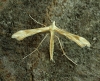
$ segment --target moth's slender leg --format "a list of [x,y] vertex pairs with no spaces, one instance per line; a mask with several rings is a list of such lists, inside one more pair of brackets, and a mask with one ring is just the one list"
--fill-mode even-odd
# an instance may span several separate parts
[[64,54],[66,58],[74,64],[77,65],[77,64],[70,59],[65,53],[61,44],[60,40],[58,36],[56,36],[59,42],[61,49],[63,53],[63,56]]
[[24,59],[31,55],[36,51],[38,51],[38,49],[43,42],[46,38],[48,34],[45,35],[45,36],[39,44],[37,48],[32,52],[23,58]]

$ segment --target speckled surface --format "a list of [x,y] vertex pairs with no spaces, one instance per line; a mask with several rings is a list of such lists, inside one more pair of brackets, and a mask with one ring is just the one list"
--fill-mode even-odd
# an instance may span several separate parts
[[[0,0],[0,81],[100,81],[100,0]],[[35,19],[39,22],[44,24],[48,26],[51,24],[51,21],[56,21],[56,26],[67,31],[71,32],[71,33],[79,35],[87,39],[91,43],[91,47],[90,48],[84,47],[86,48],[80,48],[77,44],[73,42],[61,35],[57,34],[59,37],[61,41],[63,47],[66,53],[73,61],[77,63],[77,67],[69,61],[65,56],[64,57],[60,48],[58,40],[55,37],[55,44],[54,57],[55,63],[51,62],[49,59],[49,35],[40,47],[38,52],[36,52],[30,56],[23,60],[22,58],[30,53],[36,48],[43,38],[47,32],[38,34],[35,35],[27,38],[22,41],[18,41],[14,39],[11,38],[11,35],[15,32],[22,29],[26,29],[42,27],[42,26],[33,21],[29,16],[29,14]]]

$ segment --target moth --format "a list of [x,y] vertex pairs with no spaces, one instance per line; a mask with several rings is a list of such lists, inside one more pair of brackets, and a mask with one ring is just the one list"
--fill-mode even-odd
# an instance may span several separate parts
[[18,41],[22,40],[27,37],[34,35],[38,33],[46,32],[49,31],[50,33],[50,49],[49,47],[50,55],[50,60],[54,61],[53,60],[55,59],[53,59],[54,45],[54,40],[55,32],[59,33],[59,34],[63,35],[73,41],[81,47],[86,47],[84,46],[90,47],[90,45],[89,41],[88,41],[84,38],[80,36],[70,33],[64,30],[59,28],[55,25],[55,20],[51,25],[46,27],[33,29],[21,30],[13,34],[12,37],[13,38],[17,39]]

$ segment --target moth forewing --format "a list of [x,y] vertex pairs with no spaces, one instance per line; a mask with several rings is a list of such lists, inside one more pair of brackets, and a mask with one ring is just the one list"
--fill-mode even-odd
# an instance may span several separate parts
[[12,35],[12,38],[14,38],[20,41],[21,40],[22,40],[27,37],[38,33],[48,31],[49,29],[49,27],[45,27],[43,28],[39,28],[33,29],[21,30],[17,32]]
[[73,35],[72,38],[73,41],[77,43],[80,47],[85,47],[86,46],[90,47],[90,43],[84,38],[77,35]]
[[75,42],[81,47],[87,46],[90,47],[90,43],[84,38],[77,35],[72,34],[66,31],[60,29],[56,27],[56,31],[61,34],[67,37],[71,40]]

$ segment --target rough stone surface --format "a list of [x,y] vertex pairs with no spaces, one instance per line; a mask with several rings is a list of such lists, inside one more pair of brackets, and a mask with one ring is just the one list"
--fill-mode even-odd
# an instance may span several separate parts
[[[100,81],[100,0],[0,0],[0,81]],[[48,26],[51,24],[51,21],[56,21],[56,23],[57,27],[61,28],[74,34],[80,35],[90,41],[91,45],[90,49],[86,47],[84,48],[80,48],[77,44],[58,34],[57,34],[59,37],[66,53],[73,61],[77,63],[77,67],[69,61],[65,56],[64,57],[60,48],[58,40],[55,37],[55,44],[54,57],[55,63],[51,62],[49,58],[49,35],[40,47],[38,52],[33,53],[32,55],[23,60],[22,58],[32,52],[38,45],[41,41],[45,35],[45,34],[50,32],[37,34],[33,36],[27,38],[21,41],[17,41],[17,40],[10,38],[13,33],[22,29],[26,29],[42,27],[42,26],[33,21],[29,16],[29,14],[35,19],[39,22],[44,24]]]

